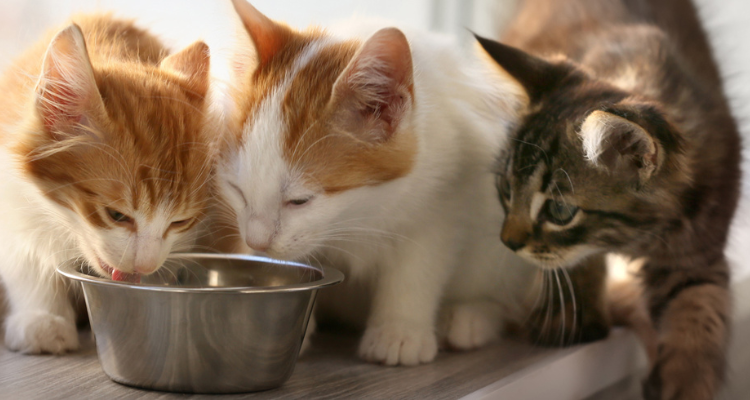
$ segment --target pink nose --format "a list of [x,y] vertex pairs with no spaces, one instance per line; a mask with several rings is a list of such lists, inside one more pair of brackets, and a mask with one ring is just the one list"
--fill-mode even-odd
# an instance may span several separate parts
[[251,248],[257,251],[266,252],[271,246],[276,233],[276,224],[274,220],[258,217],[252,217],[248,220],[245,232],[245,243]]
[[257,251],[264,252],[265,252],[269,249],[271,245],[271,240],[259,241],[252,240],[253,238],[248,237],[246,241],[246,244],[251,248]]

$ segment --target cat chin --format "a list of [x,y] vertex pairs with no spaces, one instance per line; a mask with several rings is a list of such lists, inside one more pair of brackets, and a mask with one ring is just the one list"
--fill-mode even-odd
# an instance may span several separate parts
[[595,249],[587,248],[569,252],[570,256],[566,257],[557,256],[541,257],[532,255],[522,250],[516,253],[518,255],[531,262],[539,268],[543,270],[547,270],[570,269],[574,268],[578,265],[585,259],[600,252]]
[[574,267],[575,263],[566,263],[561,260],[557,260],[553,261],[542,260],[532,257],[523,257],[530,261],[540,269],[544,270],[548,270],[569,269]]

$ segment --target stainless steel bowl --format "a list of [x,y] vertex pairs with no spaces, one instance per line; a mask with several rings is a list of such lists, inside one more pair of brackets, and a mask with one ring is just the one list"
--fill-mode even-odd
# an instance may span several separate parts
[[319,269],[306,265],[253,256],[204,254],[176,254],[155,274],[143,278],[140,284],[118,282],[96,276],[85,267],[69,265],[58,267],[59,273],[82,284],[99,358],[105,373],[114,381],[128,385],[159,390],[198,393],[231,393],[264,390],[282,385],[292,373],[305,332],[317,290],[341,282],[344,275],[332,268]]

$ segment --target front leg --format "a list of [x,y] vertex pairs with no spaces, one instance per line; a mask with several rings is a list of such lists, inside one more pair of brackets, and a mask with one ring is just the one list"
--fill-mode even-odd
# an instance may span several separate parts
[[445,304],[441,313],[441,343],[451,349],[465,351],[479,348],[499,339],[504,326],[505,309],[499,302],[488,300],[465,301]]
[[709,267],[698,271],[648,265],[644,269],[649,299],[650,311],[658,331],[658,349],[655,363],[644,385],[644,397],[648,400],[670,400],[674,399],[701,400],[713,399],[724,377],[725,365],[725,353],[727,345],[731,311],[727,265],[724,259]]
[[429,234],[401,244],[380,268],[373,298],[371,311],[359,349],[359,354],[364,360],[391,365],[415,365],[432,361],[436,356],[438,348],[435,330],[437,312],[446,281],[451,272],[455,255],[451,242],[435,236],[436,229]]
[[79,344],[75,321],[75,312],[69,300],[68,287],[65,281],[50,270],[44,270],[37,265],[23,263],[21,267],[3,267],[2,276],[9,302],[9,312],[5,321],[5,343],[9,349],[29,354],[37,354],[44,353],[61,354],[78,348]]

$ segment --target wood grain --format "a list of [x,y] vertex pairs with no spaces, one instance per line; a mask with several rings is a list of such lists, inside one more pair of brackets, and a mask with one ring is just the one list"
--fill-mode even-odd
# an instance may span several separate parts
[[[26,356],[11,352],[0,344],[0,399],[215,399],[332,399],[337,398],[398,399],[456,399],[473,393],[515,374],[511,379],[520,379],[531,371],[549,367],[551,362],[572,351],[585,351],[586,347],[558,350],[536,348],[522,343],[507,341],[476,351],[462,353],[442,352],[434,363],[416,367],[386,367],[364,363],[355,356],[357,336],[348,333],[327,331],[313,336],[311,350],[298,361],[295,372],[282,387],[270,391],[239,395],[214,396],[164,393],[132,388],[112,382],[102,371],[97,358],[91,331],[81,330],[82,350],[63,356]],[[747,372],[750,368],[750,278],[734,286],[735,308],[735,323],[730,350],[728,382],[719,400],[745,399],[750,391],[750,382],[747,378]],[[639,399],[641,374],[628,377],[623,376],[623,381],[591,396],[590,400]],[[597,376],[582,376],[572,386],[578,393]],[[573,396],[557,383],[544,379],[538,385],[557,385],[560,389],[560,397]],[[602,363],[623,362],[603,353],[596,356]],[[570,368],[579,367],[573,363]]]
[[442,399],[456,399],[477,390],[541,359],[550,351],[510,341],[493,345],[482,350],[462,353],[442,352],[434,363],[415,367],[387,367],[364,363],[355,356],[357,337],[351,334],[336,332],[326,332],[313,335],[311,350],[298,361],[293,376],[280,388],[248,395],[226,395],[220,396],[175,394],[142,390],[121,385],[109,380],[99,365],[91,332],[85,329],[80,334],[82,350],[63,356],[30,356],[13,353],[0,346],[0,398],[27,399],[59,399],[78,398],[125,399],[206,399],[220,397],[224,399],[242,398],[263,399],[324,399],[328,398],[409,399],[419,398]]

